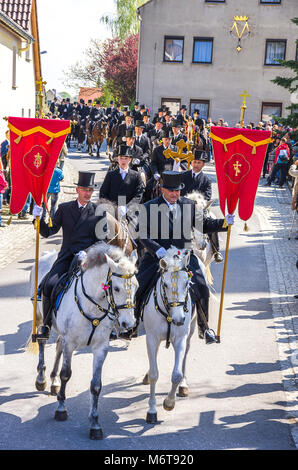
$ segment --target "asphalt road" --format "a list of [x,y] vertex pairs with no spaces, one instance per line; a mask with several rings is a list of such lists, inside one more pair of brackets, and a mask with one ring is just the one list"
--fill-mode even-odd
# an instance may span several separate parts
[[[1,374],[0,381],[0,449],[32,449],[149,450],[196,450],[235,449],[291,450],[295,448],[291,435],[287,410],[289,406],[282,382],[281,369],[269,296],[268,278],[262,241],[258,235],[259,223],[257,216],[252,216],[249,233],[243,232],[243,223],[237,220],[232,232],[221,335],[221,343],[208,346],[194,334],[189,356],[188,379],[190,390],[190,398],[177,398],[175,409],[170,412],[163,410],[162,403],[169,390],[174,351],[161,346],[159,354],[159,380],[157,384],[158,425],[147,425],[145,419],[148,407],[149,387],[141,383],[148,366],[144,334],[129,343],[119,340],[111,342],[103,373],[103,388],[99,404],[104,441],[89,441],[89,389],[92,372],[92,356],[87,348],[75,353],[72,366],[73,374],[66,390],[69,419],[65,422],[55,422],[54,415],[57,405],[56,398],[49,395],[49,391],[37,392],[34,387],[38,357],[25,352],[24,346],[31,332],[32,307],[29,297],[29,273],[34,261],[34,246],[24,248],[24,254],[0,272],[0,345],[3,353],[0,357]],[[100,181],[107,166],[106,160],[73,154],[70,158],[76,169],[98,171],[96,181]],[[46,349],[46,359],[48,383],[55,352],[55,338],[53,334]],[[214,287],[218,300],[221,286],[223,265],[212,265]],[[59,247],[60,235],[41,242],[41,251]],[[217,307],[212,313],[211,325],[216,331],[218,313]],[[210,174],[214,180],[214,172],[211,168]],[[221,243],[225,247],[225,234]],[[219,209],[215,206],[215,212],[220,215]]]

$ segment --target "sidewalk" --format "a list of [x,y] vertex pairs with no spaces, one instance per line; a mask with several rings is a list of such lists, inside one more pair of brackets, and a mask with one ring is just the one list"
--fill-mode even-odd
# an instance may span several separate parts
[[[26,251],[25,250],[35,242],[35,231],[32,222],[32,216],[27,220],[21,220],[17,219],[17,216],[13,216],[11,224],[0,229],[0,268],[4,268],[15,260]],[[65,178],[61,186],[61,190],[59,198],[59,203],[68,201],[74,199],[74,189],[72,189],[77,178],[77,173],[66,157],[63,171]],[[3,223],[6,224],[8,217],[3,216]]]
[[[298,256],[298,242],[295,238],[298,227],[298,219],[297,214],[290,241],[289,237],[293,214],[291,207],[292,194],[288,187],[280,188],[278,186],[264,187],[266,179],[260,179],[255,202],[254,213],[258,218],[261,229],[258,235],[263,246],[266,260],[269,283],[269,290],[274,321],[274,325],[284,389],[287,397],[288,409],[288,418],[292,425],[292,436],[298,449],[298,404],[297,400],[298,382],[298,300],[294,297],[298,292],[298,271],[296,267]],[[214,196],[218,193],[217,189],[215,168],[213,164],[207,164],[205,170],[212,179]],[[246,237],[255,237],[255,233],[250,235],[249,231],[244,233]],[[251,222],[247,221],[248,228]]]

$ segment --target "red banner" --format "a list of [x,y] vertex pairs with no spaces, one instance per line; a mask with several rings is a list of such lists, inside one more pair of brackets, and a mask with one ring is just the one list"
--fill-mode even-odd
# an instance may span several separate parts
[[223,214],[225,215],[227,206],[229,214],[234,214],[238,202],[238,212],[241,219],[245,221],[251,217],[253,211],[255,198],[258,185],[268,145],[271,141],[271,132],[238,128],[216,127],[211,127],[210,137],[212,141],[213,150],[216,168],[220,205]]
[[41,119],[19,118],[9,117],[8,124],[10,131],[11,167],[11,180],[12,190],[11,195],[10,210],[12,214],[17,214],[22,210],[30,192],[36,204],[40,206],[43,200],[47,209],[47,192],[54,170],[56,163],[67,135],[70,131],[70,121]]

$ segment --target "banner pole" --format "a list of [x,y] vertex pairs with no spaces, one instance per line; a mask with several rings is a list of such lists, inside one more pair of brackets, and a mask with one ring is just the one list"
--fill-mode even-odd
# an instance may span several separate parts
[[40,224],[40,219],[39,215],[36,219],[36,239],[35,260],[35,272],[34,293],[34,303],[33,316],[32,337],[32,342],[34,343],[36,342],[37,326],[37,300],[38,280],[38,276],[39,254],[39,246]]
[[227,268],[228,256],[230,241],[231,233],[231,229],[232,225],[228,225],[227,238],[226,243],[226,247],[225,258],[223,276],[221,293],[220,308],[219,312],[218,325],[216,339],[217,343],[220,343],[220,334],[222,317],[223,309],[224,296],[226,279]]

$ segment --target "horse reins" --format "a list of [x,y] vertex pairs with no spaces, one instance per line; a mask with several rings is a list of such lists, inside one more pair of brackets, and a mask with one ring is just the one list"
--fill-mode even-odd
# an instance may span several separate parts
[[[91,323],[92,327],[92,331],[89,337],[87,345],[89,346],[91,342],[96,329],[104,319],[108,316],[110,320],[114,321],[115,319],[118,320],[119,316],[119,310],[124,309],[134,308],[136,306],[129,300],[126,304],[116,305],[114,298],[112,284],[112,277],[115,276],[124,279],[130,280],[135,274],[127,275],[121,275],[113,272],[109,269],[107,276],[106,285],[108,287],[106,296],[108,303],[108,309],[106,309],[101,306],[91,297],[87,293],[84,286],[83,279],[83,272],[76,276],[75,289],[74,293],[75,295],[75,301],[81,314]],[[96,306],[99,311],[103,313],[103,316],[96,318],[91,317],[86,314],[82,308],[81,304],[78,297],[77,289],[79,278],[81,279],[81,285],[83,294],[92,304]],[[129,295],[130,295],[131,280],[129,285],[126,290]],[[111,306],[112,311],[108,310]]]

